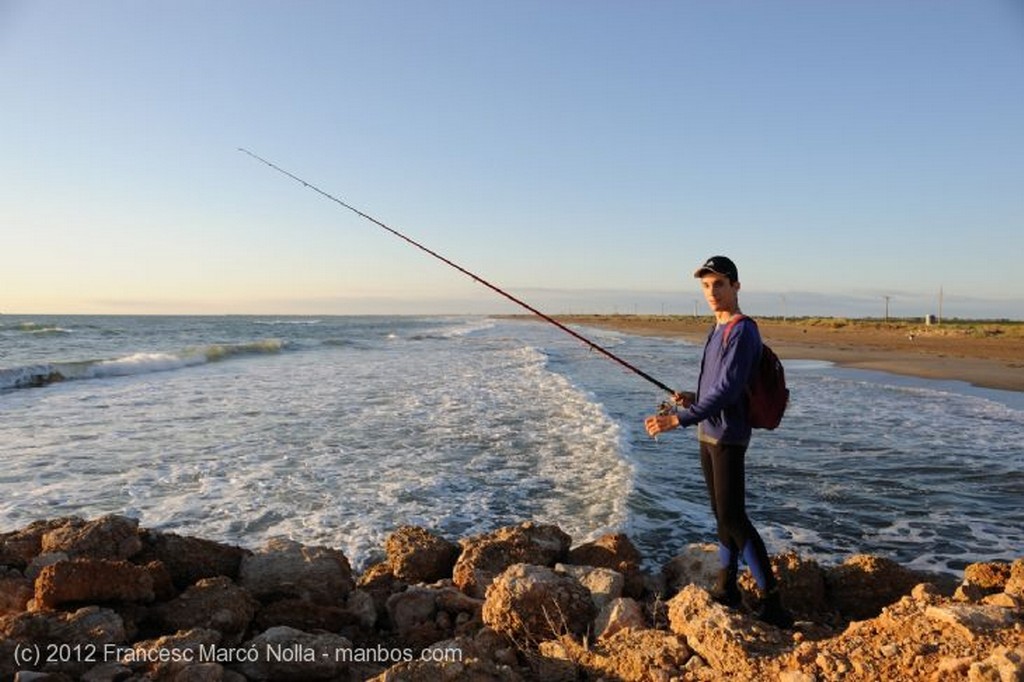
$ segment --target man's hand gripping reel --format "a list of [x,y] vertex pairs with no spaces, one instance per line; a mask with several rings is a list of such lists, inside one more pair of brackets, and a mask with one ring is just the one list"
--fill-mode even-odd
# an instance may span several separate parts
[[680,408],[685,409],[694,403],[696,398],[695,394],[691,392],[674,392],[670,398],[662,402],[659,406],[657,414],[660,416],[676,414]]

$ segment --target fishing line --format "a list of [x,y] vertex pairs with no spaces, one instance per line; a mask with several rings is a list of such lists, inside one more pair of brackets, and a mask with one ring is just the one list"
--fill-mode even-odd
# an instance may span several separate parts
[[600,353],[670,394],[677,393],[673,389],[606,349],[525,302],[465,268],[387,225],[379,220],[247,149],[239,147],[238,151],[242,152],[363,218],[466,275],[475,281],[483,285],[584,343],[591,349]]

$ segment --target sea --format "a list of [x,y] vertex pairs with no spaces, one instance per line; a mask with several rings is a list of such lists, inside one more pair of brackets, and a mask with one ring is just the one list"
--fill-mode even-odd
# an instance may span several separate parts
[[[690,543],[717,541],[692,429],[649,438],[642,424],[665,397],[658,388],[544,321],[470,316],[1,316],[0,327],[0,533],[15,530],[41,518],[119,514],[134,517],[145,527],[256,548],[275,536],[339,548],[359,570],[382,558],[385,537],[402,524],[420,525],[454,541],[527,520],[559,525],[578,544],[610,532],[626,532],[654,570]],[[785,363],[792,403],[779,430],[756,432],[747,456],[747,508],[773,554],[792,550],[830,566],[858,553],[879,555],[919,569],[955,574],[974,561],[1011,560],[1024,554],[1024,394],[840,368],[825,362],[790,360]],[[576,326],[572,329],[669,385],[685,389],[696,385],[701,347],[681,341]]]

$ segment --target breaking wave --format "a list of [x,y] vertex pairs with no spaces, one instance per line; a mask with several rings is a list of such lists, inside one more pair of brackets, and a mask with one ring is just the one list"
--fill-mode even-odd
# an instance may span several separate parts
[[64,381],[108,378],[177,370],[242,356],[273,354],[279,353],[289,346],[286,342],[276,339],[268,339],[239,344],[215,344],[198,348],[186,349],[180,352],[135,353],[117,358],[86,361],[45,363],[0,370],[0,390],[41,387]]
[[19,323],[0,326],[0,330],[20,332],[28,334],[43,336],[50,335],[62,335],[71,334],[72,330],[55,325],[42,324],[34,322],[19,322]]

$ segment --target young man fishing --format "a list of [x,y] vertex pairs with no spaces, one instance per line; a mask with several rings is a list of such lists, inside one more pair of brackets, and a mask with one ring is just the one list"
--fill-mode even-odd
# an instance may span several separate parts
[[741,315],[738,300],[740,285],[737,268],[731,259],[715,255],[702,264],[693,275],[700,280],[703,294],[717,322],[704,347],[697,392],[676,394],[676,409],[672,412],[649,417],[644,422],[650,436],[681,427],[696,425],[702,468],[718,529],[720,569],[713,597],[725,606],[736,607],[742,600],[737,583],[738,567],[741,556],[749,567],[763,596],[758,618],[781,628],[792,628],[792,618],[782,605],[764,542],[748,517],[745,508],[745,455],[752,435],[745,390],[761,354],[762,343],[756,323]]

